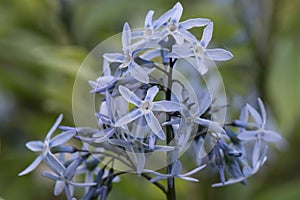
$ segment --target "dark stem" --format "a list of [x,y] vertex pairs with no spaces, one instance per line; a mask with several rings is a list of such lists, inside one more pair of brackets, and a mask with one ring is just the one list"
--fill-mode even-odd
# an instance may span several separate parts
[[[166,96],[166,100],[171,101],[172,86],[173,80],[172,81],[173,69],[174,65],[176,61],[176,59],[172,60],[170,57],[169,62],[168,80],[167,87]],[[166,194],[167,200],[176,200],[175,186],[174,177],[170,177],[167,181],[167,192]],[[167,146],[174,138],[174,133],[172,127],[173,126],[167,126],[166,128],[167,142],[166,140]],[[173,164],[172,157],[172,152],[168,152],[167,157],[167,163],[169,163],[167,167],[167,174],[170,174],[172,169]],[[171,120],[171,116],[168,112],[167,115],[167,119],[165,120],[169,121]]]

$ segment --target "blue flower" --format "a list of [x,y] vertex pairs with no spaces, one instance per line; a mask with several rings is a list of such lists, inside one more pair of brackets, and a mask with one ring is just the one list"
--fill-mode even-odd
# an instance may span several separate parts
[[128,23],[125,23],[123,28],[122,37],[123,54],[117,53],[106,53],[103,55],[104,59],[110,63],[120,63],[117,70],[118,71],[122,70],[126,68],[127,69],[127,73],[129,73],[131,77],[143,83],[147,83],[149,82],[149,78],[147,72],[134,61],[134,56],[136,52],[131,51],[128,47],[131,45],[131,31],[129,26]]
[[[267,142],[278,142],[282,140],[282,139],[281,135],[273,131],[269,130],[267,130],[265,126],[266,126],[267,117],[265,108],[263,103],[261,99],[259,97],[258,100],[258,104],[260,109],[261,115],[257,112],[258,111],[251,106],[252,105],[247,104],[246,107],[256,124],[255,125],[254,130],[245,130],[240,133],[239,132],[238,138],[244,141],[259,140],[263,140]],[[251,128],[253,129],[253,125],[251,125]],[[247,129],[247,123],[245,126],[246,126]]]
[[56,181],[55,187],[54,190],[54,195],[57,196],[64,190],[67,197],[67,199],[72,199],[73,194],[74,186],[79,187],[87,187],[96,185],[96,183],[76,183],[72,181],[72,179],[75,174],[77,169],[83,161],[83,159],[84,158],[80,157],[76,159],[70,164],[69,164],[67,168],[63,165],[56,159],[50,160],[52,161],[47,162],[48,166],[55,172],[55,174],[45,171],[47,172],[42,172],[43,176],[55,181]]
[[180,108],[180,104],[170,101],[163,100],[161,101],[153,102],[154,97],[156,96],[159,91],[158,87],[154,86],[148,89],[144,100],[140,99],[135,93],[123,86],[119,86],[119,91],[124,98],[129,102],[135,105],[138,109],[133,109],[130,113],[119,119],[115,124],[115,126],[122,126],[127,124],[131,122],[140,117],[144,117],[147,123],[156,136],[163,140],[167,139],[166,138],[159,121],[154,114],[153,111],[170,112],[179,111],[181,107]]
[[76,133],[75,131],[71,130],[63,132],[60,134],[51,139],[50,138],[57,128],[62,120],[63,116],[61,113],[57,119],[53,126],[52,127],[49,131],[44,141],[31,141],[26,143],[26,147],[32,151],[37,152],[42,152],[25,170],[18,174],[21,176],[29,173],[35,169],[40,163],[42,160],[48,157],[54,157],[50,150],[52,148],[60,145],[63,144],[72,138]]
[[168,36],[172,36],[179,45],[181,45],[184,43],[184,39],[189,40],[190,40],[195,37],[187,30],[196,27],[202,27],[208,24],[210,21],[209,19],[201,18],[191,19],[181,22],[179,22],[180,19],[182,15],[183,9],[182,5],[179,2],[175,4],[175,6],[170,10],[173,11],[173,15],[171,17],[169,22],[163,25],[165,27],[162,31],[162,38],[164,38]]
[[194,58],[192,59],[188,59],[188,61],[192,63],[201,74],[205,74],[207,72],[208,68],[208,60],[221,61],[225,61],[231,59],[233,56],[230,52],[223,49],[218,48],[214,49],[207,49],[208,44],[211,40],[213,31],[213,22],[210,22],[204,29],[202,37],[203,38],[199,41],[193,36],[191,36],[191,42],[174,45],[172,51],[169,55],[170,57],[185,58]]

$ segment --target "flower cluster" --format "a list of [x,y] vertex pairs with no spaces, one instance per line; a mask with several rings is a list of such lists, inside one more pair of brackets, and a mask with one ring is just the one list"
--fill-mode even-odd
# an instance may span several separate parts
[[[43,142],[39,141],[27,142],[26,147],[35,152],[42,152],[32,164],[18,175],[24,175],[34,170],[42,160],[53,172],[43,172],[42,175],[56,182],[54,194],[58,195],[64,190],[68,199],[72,199],[74,187],[86,187],[83,199],[93,199],[99,196],[105,200],[119,174],[133,172],[144,177],[164,190],[158,182],[163,179],[178,178],[190,181],[198,180],[189,176],[207,167],[217,168],[220,175],[221,182],[212,186],[218,186],[240,182],[246,183],[246,179],[256,173],[266,160],[267,142],[277,142],[281,140],[281,135],[266,129],[266,111],[262,101],[258,99],[260,113],[248,104],[243,108],[239,119],[229,123],[218,121],[214,114],[219,109],[215,109],[207,91],[202,91],[203,85],[193,85],[198,91],[190,91],[185,81],[177,79],[174,75],[174,70],[183,66],[186,71],[194,71],[199,72],[199,76],[206,74],[209,70],[208,61],[225,61],[233,57],[230,52],[220,48],[212,49],[207,48],[212,38],[213,28],[213,23],[210,19],[198,18],[180,21],[183,10],[181,3],[177,3],[174,7],[155,20],[153,19],[154,11],[149,11],[146,16],[144,29],[131,30],[129,24],[125,22],[122,33],[122,53],[103,53],[103,74],[95,81],[89,81],[92,88],[91,92],[101,97],[100,107],[95,115],[97,119],[97,128],[60,126],[61,133],[51,139],[50,138],[59,125],[62,119],[60,115]],[[188,148],[192,148],[196,152],[195,161],[199,166],[189,172],[181,174],[182,166],[179,156]],[[159,165],[157,169],[149,168],[148,161],[158,153],[162,154],[166,161],[163,166]],[[189,31],[193,28],[203,28],[203,34],[199,39]],[[72,145],[71,139],[82,141],[84,145],[80,148]],[[168,173],[164,174],[156,171],[165,166],[169,168]],[[73,180],[79,180],[85,174],[85,183],[78,183]],[[189,64],[185,66],[182,60],[186,60]],[[236,133],[231,127],[238,127]],[[120,172],[113,171],[118,166]],[[245,145],[253,146],[245,149]],[[192,99],[194,92],[197,97]]]

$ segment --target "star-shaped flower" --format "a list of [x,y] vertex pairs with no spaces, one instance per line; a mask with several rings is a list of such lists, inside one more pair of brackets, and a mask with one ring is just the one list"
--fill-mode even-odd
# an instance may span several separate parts
[[42,152],[25,170],[18,174],[21,176],[29,173],[35,169],[40,163],[42,160],[50,156],[50,157],[54,157],[50,150],[52,148],[63,144],[72,138],[76,133],[75,131],[71,130],[63,132],[60,134],[51,139],[50,138],[57,128],[62,120],[63,116],[61,113],[57,119],[53,126],[52,127],[49,131],[44,141],[31,141],[26,143],[26,147],[32,151],[37,152]]
[[207,49],[208,44],[211,40],[213,31],[213,22],[210,22],[204,29],[202,37],[203,38],[199,41],[193,36],[191,36],[191,39],[192,43],[185,43],[181,45],[174,45],[172,51],[173,52],[168,55],[170,56],[180,58],[187,58],[191,57],[195,59],[193,59],[189,60],[196,68],[201,74],[205,74],[208,70],[207,65],[207,61],[209,60],[220,61],[225,61],[231,59],[233,56],[230,52],[220,48],[212,49]]
[[64,190],[67,197],[67,199],[72,199],[74,187],[87,187],[96,185],[96,183],[86,183],[88,182],[82,183],[76,183],[72,181],[73,177],[75,174],[77,169],[83,161],[82,157],[78,157],[80,158],[75,159],[71,164],[70,163],[66,169],[63,164],[58,161],[57,159],[51,160],[52,161],[47,163],[50,168],[55,172],[55,174],[45,171],[47,172],[42,172],[43,176],[55,181],[56,181],[55,187],[54,190],[54,195],[57,196]]
[[129,23],[125,23],[123,28],[122,37],[123,54],[119,53],[106,53],[103,55],[104,59],[110,63],[120,63],[117,70],[116,74],[119,75],[119,71],[124,69],[127,68],[126,72],[130,74],[130,78],[131,77],[143,83],[147,83],[149,82],[149,78],[147,72],[140,66],[134,61],[134,56],[136,52],[129,49],[129,48],[131,44],[131,30],[128,24]]
[[165,100],[153,102],[154,97],[156,96],[159,91],[158,87],[154,86],[148,89],[144,100],[140,99],[135,93],[123,86],[119,86],[119,91],[122,96],[130,103],[134,104],[137,108],[133,110],[123,117],[118,120],[115,124],[115,126],[122,126],[127,124],[131,122],[140,117],[144,117],[147,123],[156,136],[165,141],[166,137],[162,128],[159,121],[154,114],[153,111],[168,112],[172,112],[179,111],[181,108],[180,104],[170,101]]

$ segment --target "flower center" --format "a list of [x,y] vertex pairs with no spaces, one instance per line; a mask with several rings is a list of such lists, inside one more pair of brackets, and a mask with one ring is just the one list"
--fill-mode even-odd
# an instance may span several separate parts
[[201,56],[203,53],[203,49],[200,45],[196,45],[195,47],[194,45],[194,51],[196,55]]
[[146,101],[144,102],[143,102],[140,108],[144,111],[150,111],[152,107],[152,106],[151,102],[147,101]]
[[168,26],[169,30],[172,32],[176,30],[177,28],[176,24],[172,23],[171,22]]

